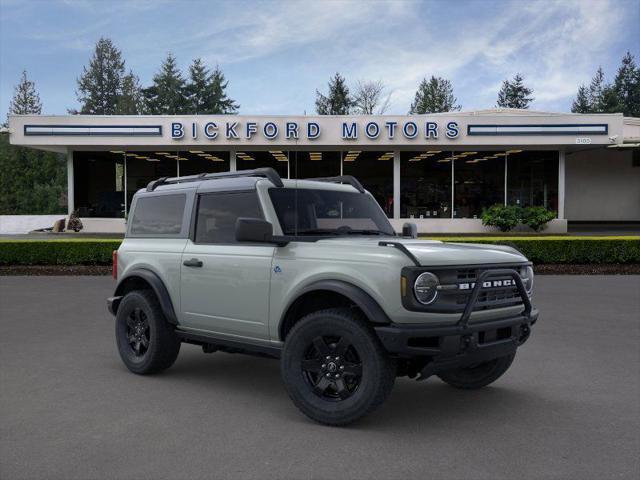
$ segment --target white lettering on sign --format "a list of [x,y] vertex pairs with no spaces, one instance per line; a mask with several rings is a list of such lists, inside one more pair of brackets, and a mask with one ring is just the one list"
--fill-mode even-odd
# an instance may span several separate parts
[[[181,122],[171,122],[171,138],[179,140],[190,134],[191,139],[197,139],[200,130],[208,140],[215,140],[222,136],[222,128],[224,128],[224,139],[237,139],[244,138],[248,141],[259,135],[268,140],[277,140],[281,129],[278,123],[271,121],[261,124],[255,121],[232,121],[219,124],[209,121],[201,125],[195,121],[186,125]],[[340,135],[343,140],[357,140],[362,130],[368,139],[375,140],[385,136],[388,141],[396,138],[398,132],[406,139],[415,139],[421,137],[427,140],[437,140],[439,136],[439,124],[433,121],[419,122],[410,120],[402,123],[391,121],[381,123],[374,121],[361,125],[355,121],[343,121],[340,125]],[[297,122],[288,121],[283,123],[282,128],[286,140],[292,139],[297,140],[306,133],[306,139],[311,140],[319,139],[321,132],[321,126],[315,122],[306,122],[306,129]],[[448,139],[456,139],[460,133],[458,122],[452,121],[446,124],[445,134]]]
[[575,143],[578,144],[590,144],[592,143],[592,139],[588,137],[577,137]]

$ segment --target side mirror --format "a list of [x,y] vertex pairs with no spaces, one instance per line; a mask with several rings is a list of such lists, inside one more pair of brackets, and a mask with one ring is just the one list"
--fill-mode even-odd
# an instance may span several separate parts
[[417,238],[418,236],[417,227],[415,223],[410,223],[408,222],[403,224],[402,231],[402,236],[404,237],[413,238]]
[[241,217],[236,220],[235,232],[236,240],[240,242],[269,243],[272,241],[273,235],[273,225],[269,222],[262,219],[254,218],[245,218]]

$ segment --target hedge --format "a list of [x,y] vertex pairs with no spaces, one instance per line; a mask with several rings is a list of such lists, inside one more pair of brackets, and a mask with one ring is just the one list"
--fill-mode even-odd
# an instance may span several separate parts
[[[507,236],[503,237],[440,237],[436,239],[448,242],[508,245],[517,249],[535,263],[594,264],[629,263],[640,263],[640,237],[586,237],[554,236],[528,237]],[[121,239],[76,239],[54,240],[10,240],[0,240],[0,265],[111,265],[112,251],[119,247]]]
[[118,239],[66,239],[64,240],[0,240],[0,265],[110,265],[112,261],[112,251],[117,249],[122,241]]
[[603,237],[577,236],[560,236],[522,237],[515,236],[511,237],[440,237],[436,239],[447,242],[474,243],[493,245],[507,245],[516,248],[535,264],[603,264],[626,263],[640,263],[640,236],[613,236]]

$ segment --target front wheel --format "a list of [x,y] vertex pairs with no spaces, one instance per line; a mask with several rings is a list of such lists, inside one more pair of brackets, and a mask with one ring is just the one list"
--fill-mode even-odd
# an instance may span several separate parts
[[463,389],[479,389],[492,383],[502,376],[508,369],[511,365],[515,356],[515,352],[511,354],[472,366],[460,368],[440,373],[438,376],[444,382],[456,388]]
[[387,354],[369,326],[361,319],[348,309],[328,309],[311,313],[300,320],[292,329],[285,341],[281,362],[281,371],[285,386],[294,404],[308,417],[323,424],[334,425],[344,425],[352,422],[367,414],[383,403],[392,389],[396,374],[395,363]]

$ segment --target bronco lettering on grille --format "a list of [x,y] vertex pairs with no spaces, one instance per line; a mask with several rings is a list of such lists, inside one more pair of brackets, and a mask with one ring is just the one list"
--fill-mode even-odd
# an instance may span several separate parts
[[[515,286],[514,280],[510,279],[503,280],[499,280],[485,281],[482,284],[482,288],[501,287],[506,287]],[[468,290],[474,288],[476,284],[474,281],[470,283],[462,283],[457,287],[461,290]]]

